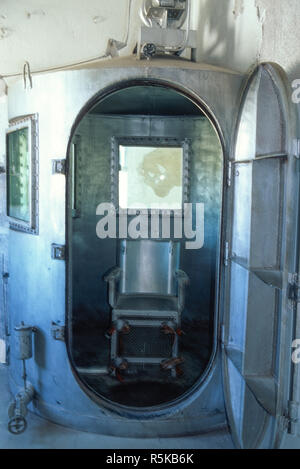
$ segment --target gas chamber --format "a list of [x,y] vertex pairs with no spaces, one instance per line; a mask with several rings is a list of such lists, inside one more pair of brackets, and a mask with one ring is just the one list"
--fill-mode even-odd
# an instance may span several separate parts
[[247,75],[174,57],[146,60],[116,59],[63,71],[35,75],[32,89],[24,89],[22,79],[9,86],[6,167],[1,186],[6,202],[7,251],[5,255],[6,339],[11,392],[15,397],[9,409],[10,429],[15,433],[25,430],[27,409],[47,419],[76,429],[109,435],[140,437],[194,435],[221,430],[230,432],[237,448],[277,448],[284,431],[295,432],[298,415],[296,377],[297,370],[289,356],[295,332],[297,299],[293,293],[297,284],[297,241],[298,184],[295,119],[283,70],[275,64],[261,63]]

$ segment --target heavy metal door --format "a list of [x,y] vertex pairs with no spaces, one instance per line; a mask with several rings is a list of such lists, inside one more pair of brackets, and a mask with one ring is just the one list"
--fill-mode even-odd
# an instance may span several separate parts
[[241,448],[269,448],[278,446],[284,430],[292,428],[296,422],[298,409],[294,401],[291,375],[296,372],[292,359],[292,343],[294,337],[297,297],[296,278],[298,198],[299,159],[298,146],[293,126],[295,121],[289,101],[289,95],[282,70],[274,64],[261,64],[251,74],[243,94],[232,152],[228,168],[228,186],[229,200],[228,204],[227,249],[225,284],[226,297],[222,333],[223,363],[225,395],[228,418],[235,444]]

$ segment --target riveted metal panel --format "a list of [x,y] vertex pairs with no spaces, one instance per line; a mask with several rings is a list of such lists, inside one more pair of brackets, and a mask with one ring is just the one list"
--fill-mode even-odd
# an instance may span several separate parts
[[[51,244],[69,244],[66,238],[65,197],[65,175],[52,173],[52,160],[66,156],[69,140],[79,121],[80,113],[88,101],[94,99],[101,91],[120,83],[137,80],[158,80],[185,92],[205,106],[214,117],[227,156],[233,128],[233,117],[242,80],[241,75],[221,69],[180,61],[122,62],[117,60],[88,68],[35,76],[32,90],[24,90],[22,81],[13,84],[9,91],[9,118],[39,112],[40,166],[39,170],[40,190],[39,235],[34,237],[24,233],[10,231],[9,236],[9,245],[14,248],[9,251],[9,270],[10,276],[8,298],[10,321],[13,326],[23,321],[37,327],[34,337],[34,357],[28,361],[27,372],[38,395],[30,408],[39,414],[54,421],[81,429],[114,435],[141,436],[190,434],[215,428],[225,423],[220,361],[219,354],[213,354],[209,367],[204,371],[201,381],[196,384],[187,395],[174,404],[165,407],[158,412],[149,412],[136,414],[112,408],[104,399],[94,402],[93,393],[79,385],[77,375],[73,373],[65,342],[53,340],[51,333],[51,322],[64,324],[66,317],[66,276],[65,263],[51,259]],[[10,369],[10,382],[13,390],[22,382],[19,364],[12,358]],[[67,341],[72,340],[67,329]],[[68,297],[68,308],[71,301]]]
[[292,145],[295,133],[295,119],[288,100],[287,82],[281,69],[267,63],[257,68],[250,77],[245,89],[238,121],[232,162],[233,172],[230,194],[231,201],[228,228],[231,240],[230,263],[227,273],[227,313],[224,319],[224,377],[226,402],[230,425],[236,445],[242,448],[270,448],[279,445],[284,430],[290,392],[291,349],[294,314],[288,303],[288,272],[295,267],[297,253],[295,249],[296,233],[296,215],[298,211],[298,203],[292,192],[298,193],[298,176],[295,171],[296,164]]

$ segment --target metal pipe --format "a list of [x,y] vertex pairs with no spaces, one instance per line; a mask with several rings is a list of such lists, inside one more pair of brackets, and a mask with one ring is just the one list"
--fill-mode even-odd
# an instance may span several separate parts
[[30,359],[32,356],[32,333],[37,330],[34,327],[26,325],[22,321],[20,325],[14,328],[15,333],[14,338],[14,353],[17,360],[22,360],[23,372],[22,378],[24,383],[24,389],[16,394],[15,398],[10,404],[8,410],[9,421],[8,424],[8,430],[14,434],[19,434],[24,432],[28,426],[25,418],[27,414],[27,405],[32,401],[35,391],[33,386],[27,382],[26,363],[25,364],[26,359]]
[[8,424],[8,429],[11,433],[15,434],[19,434],[24,432],[27,427],[27,423],[25,418],[27,414],[27,408],[28,404],[32,401],[35,393],[33,386],[28,382],[25,389],[17,393],[14,399],[10,404],[8,410],[9,421]]

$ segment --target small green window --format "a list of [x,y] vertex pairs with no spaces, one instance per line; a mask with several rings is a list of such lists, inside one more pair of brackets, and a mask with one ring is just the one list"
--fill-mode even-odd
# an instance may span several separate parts
[[13,120],[7,133],[7,214],[9,218],[10,228],[31,233],[37,233],[37,153],[37,117],[35,115]]
[[7,137],[8,155],[8,215],[18,220],[29,223],[30,221],[30,169],[29,152],[28,127],[8,133]]

